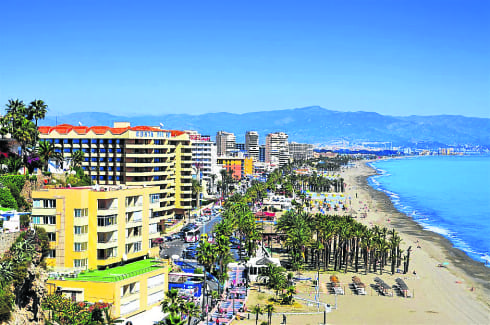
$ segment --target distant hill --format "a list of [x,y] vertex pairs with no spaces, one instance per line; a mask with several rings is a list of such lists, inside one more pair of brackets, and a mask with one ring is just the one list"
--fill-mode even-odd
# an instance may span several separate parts
[[464,144],[490,146],[490,119],[450,115],[430,116],[411,116],[401,117],[381,115],[373,112],[342,112],[325,109],[317,106],[301,108],[247,113],[243,114],[221,113],[213,113],[198,115],[176,114],[152,115],[145,115],[129,117],[94,112],[74,113],[57,117],[49,116],[39,125],[52,125],[66,123],[76,125],[80,122],[85,126],[102,125],[112,126],[115,121],[130,121],[132,125],[150,125],[157,126],[162,122],[165,129],[195,130],[214,137],[217,131],[223,130],[235,133],[238,142],[244,142],[245,131],[252,130],[259,132],[261,144],[265,141],[265,135],[272,132],[281,131],[288,133],[290,141],[324,144],[340,140],[358,143],[365,141],[382,141],[391,142],[395,145],[411,145],[422,142],[436,146]]

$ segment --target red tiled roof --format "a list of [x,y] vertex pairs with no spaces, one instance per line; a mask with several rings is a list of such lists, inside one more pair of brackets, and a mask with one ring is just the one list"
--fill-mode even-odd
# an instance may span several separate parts
[[100,135],[110,132],[113,134],[122,134],[128,130],[137,131],[169,132],[170,132],[172,137],[178,136],[183,134],[186,132],[175,130],[162,130],[158,128],[147,126],[140,126],[120,128],[114,128],[106,126],[95,126],[91,127],[83,126],[75,126],[68,124],[61,124],[56,126],[39,126],[38,129],[41,134],[49,134],[56,130],[60,134],[67,134],[72,130],[79,134],[86,134],[90,131]]

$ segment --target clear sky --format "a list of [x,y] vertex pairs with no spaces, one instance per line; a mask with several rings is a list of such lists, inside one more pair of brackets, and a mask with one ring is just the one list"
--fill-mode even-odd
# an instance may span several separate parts
[[124,115],[179,113],[197,114],[222,111],[238,113],[319,105],[325,108],[342,111],[371,111],[391,115],[417,115],[458,114],[467,116],[490,117],[490,1],[456,0],[405,0],[241,1],[99,1],[0,1],[0,105],[4,106],[10,98],[19,98],[27,102],[35,98],[46,100],[52,114],[88,111],[98,111]]

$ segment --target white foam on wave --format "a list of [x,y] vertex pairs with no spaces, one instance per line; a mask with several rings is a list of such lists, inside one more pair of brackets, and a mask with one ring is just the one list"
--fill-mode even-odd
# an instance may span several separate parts
[[451,237],[451,232],[448,230],[444,228],[426,224],[424,223],[420,223],[425,229],[442,235],[447,237]]

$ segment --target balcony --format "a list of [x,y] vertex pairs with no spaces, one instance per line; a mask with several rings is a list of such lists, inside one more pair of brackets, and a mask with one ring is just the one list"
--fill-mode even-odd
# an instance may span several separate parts
[[115,247],[119,246],[118,245],[118,241],[116,240],[112,240],[105,242],[98,242],[97,245],[97,249],[107,249]]
[[37,207],[32,209],[32,216],[40,215],[45,216],[52,216],[56,215],[56,208],[39,208]]
[[142,237],[141,235],[139,236],[130,236],[126,237],[125,242],[127,244],[138,242],[141,242],[142,241]]
[[142,226],[142,219],[137,219],[139,220],[130,220],[126,222],[126,226],[124,227],[128,228]]
[[97,228],[97,232],[108,232],[117,231],[118,229],[118,225],[116,224],[112,224],[114,225],[98,226]]

